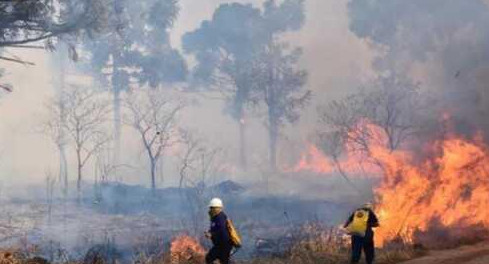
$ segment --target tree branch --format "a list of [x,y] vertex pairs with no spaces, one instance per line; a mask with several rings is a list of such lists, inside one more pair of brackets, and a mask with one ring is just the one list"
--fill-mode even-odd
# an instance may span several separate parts
[[4,57],[5,56],[0,56],[0,60],[2,60],[18,63],[25,65],[31,65],[31,66],[35,65],[35,64],[31,62],[25,61],[19,59]]

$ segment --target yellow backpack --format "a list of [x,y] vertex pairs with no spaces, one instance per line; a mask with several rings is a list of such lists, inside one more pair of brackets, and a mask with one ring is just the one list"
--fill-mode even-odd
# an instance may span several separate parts
[[358,209],[360,210],[355,211],[353,218],[353,219],[350,224],[346,227],[347,231],[352,235],[356,235],[364,237],[367,229],[367,224],[369,216],[369,212],[366,210]]
[[240,235],[238,233],[231,220],[229,219],[227,219],[226,226],[227,224],[227,229],[229,233],[232,246],[238,248],[240,248],[242,244]]

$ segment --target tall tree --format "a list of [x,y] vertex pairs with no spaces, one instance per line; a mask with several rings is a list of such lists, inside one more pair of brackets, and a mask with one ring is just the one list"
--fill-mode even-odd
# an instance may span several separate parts
[[247,167],[245,131],[246,124],[245,119],[245,111],[247,104],[254,102],[251,91],[253,76],[253,59],[259,50],[267,41],[263,26],[263,22],[260,10],[249,5],[234,3],[220,5],[216,10],[211,20],[202,22],[201,26],[197,29],[184,35],[183,40],[183,47],[186,52],[195,55],[198,64],[193,70],[193,80],[196,87],[212,88],[211,90],[221,92],[225,98],[227,111],[239,126],[240,163],[242,168]]
[[110,86],[113,96],[116,163],[120,150],[121,128],[121,93],[127,90],[132,82],[142,86],[156,87],[163,83],[181,81],[185,79],[187,71],[185,61],[177,50],[173,49],[170,44],[168,31],[176,17],[178,13],[177,0],[156,0],[138,1],[114,0],[112,8],[108,14],[110,29],[103,37],[94,39],[84,44],[84,50],[88,54],[91,73],[95,76],[98,81],[105,86]]
[[57,44],[57,50],[52,57],[52,63],[54,70],[55,68],[53,79],[56,94],[58,98],[55,103],[59,104],[57,107],[59,117],[50,116],[51,121],[46,124],[47,131],[51,136],[58,149],[59,155],[59,173],[58,171],[59,181],[63,190],[63,194],[66,196],[68,189],[68,164],[66,152],[66,133],[65,131],[66,113],[63,100],[66,84],[65,80],[67,55],[69,46],[62,42]]
[[245,132],[245,124],[244,120],[246,107],[250,105],[255,105],[259,102],[261,97],[254,90],[258,64],[263,63],[259,59],[272,44],[276,36],[288,31],[301,29],[304,18],[303,0],[286,0],[279,4],[274,0],[269,0],[264,3],[263,11],[250,5],[236,4],[223,4],[217,8],[211,20],[202,22],[200,28],[183,36],[183,42],[184,50],[189,53],[194,54],[198,63],[192,72],[197,84],[202,84],[207,87],[213,87],[224,94],[229,112],[239,126],[240,136],[240,159],[242,167],[246,169]]
[[258,58],[260,66],[259,65],[258,75],[263,77],[258,78],[257,91],[260,95],[260,99],[265,105],[267,109],[267,125],[269,133],[269,154],[270,170],[275,171],[276,169],[277,157],[276,153],[280,127],[287,122],[293,123],[300,117],[299,110],[304,107],[310,96],[310,91],[303,91],[306,79],[306,71],[298,69],[297,65],[302,53],[300,48],[295,48],[290,51],[288,49],[288,44],[283,40],[283,34],[288,32],[300,30],[305,20],[304,0],[285,0],[279,4],[277,0],[267,0],[264,5],[263,18],[268,41],[262,49]]
[[277,144],[281,127],[287,122],[292,123],[298,120],[300,116],[299,110],[303,108],[309,100],[311,92],[302,88],[305,85],[307,73],[303,70],[297,69],[297,64],[301,54],[301,49],[295,49],[291,51],[287,51],[286,46],[278,43],[270,42],[267,48],[263,50],[259,59],[261,63],[255,76],[256,80],[256,90],[260,95],[262,100],[261,102],[266,106],[267,118],[266,122],[269,134],[269,160],[271,169],[276,171],[277,159]]

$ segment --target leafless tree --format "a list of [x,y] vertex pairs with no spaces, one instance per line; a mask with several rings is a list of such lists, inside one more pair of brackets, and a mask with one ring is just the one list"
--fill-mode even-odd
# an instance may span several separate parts
[[120,164],[114,164],[114,160],[113,156],[116,155],[113,147],[106,145],[97,153],[95,163],[95,167],[97,179],[101,184],[107,183],[113,181],[121,181],[121,177],[118,177],[117,172],[124,169],[134,169],[131,165],[119,163]]
[[97,153],[95,161],[95,180],[94,184],[95,194],[95,203],[101,202],[102,198],[102,187],[110,182],[119,182],[122,180],[119,176],[117,172],[124,169],[134,169],[133,167],[127,164],[114,164],[114,159],[111,157],[115,154],[112,148],[108,147],[107,144]]
[[[419,86],[394,76],[390,76],[378,79],[371,88],[363,89],[340,100],[336,100],[325,106],[318,108],[320,126],[316,133],[316,143],[324,153],[330,157],[338,172],[352,186],[358,189],[351,181],[346,170],[342,167],[341,158],[347,147],[349,153],[363,156],[361,163],[369,163],[383,168],[383,164],[373,157],[371,150],[372,143],[379,144],[392,151],[401,148],[403,144],[413,137],[422,133],[422,128],[430,109],[427,105],[428,99],[422,97]],[[371,129],[370,124],[380,128],[385,137],[380,137]],[[360,169],[366,164],[359,164]]]
[[[419,86],[397,78],[394,76],[379,79],[371,89],[363,89],[340,100],[335,100],[325,107],[318,108],[319,116],[319,121],[322,126],[319,132],[319,140],[324,139],[329,135],[338,138],[333,142],[344,144],[348,144],[354,150],[369,153],[370,142],[376,139],[372,132],[366,125],[368,123],[375,125],[380,128],[387,137],[386,142],[383,142],[388,149],[393,150],[400,148],[404,142],[408,140],[419,132],[428,108],[425,100],[420,93]],[[332,154],[339,155],[338,146],[334,146]]]
[[150,168],[151,186],[153,190],[156,189],[156,184],[157,166],[166,149],[174,144],[178,139],[177,135],[178,131],[176,125],[177,115],[183,107],[183,103],[175,100],[165,93],[160,89],[153,89],[140,92],[133,92],[128,95],[125,105],[128,111],[123,121],[136,130],[140,136],[141,142],[148,157],[150,164]]
[[45,172],[46,190],[46,201],[48,208],[48,219],[49,223],[51,222],[54,193],[54,188],[56,184],[56,177],[52,174],[50,170],[46,170]]
[[51,140],[56,146],[58,150],[59,154],[60,165],[59,170],[59,181],[62,186],[64,195],[67,195],[68,183],[67,162],[67,158],[65,154],[65,148],[68,143],[68,139],[65,132],[65,114],[64,105],[61,100],[50,100],[46,105],[49,111],[47,119],[43,121],[41,125],[42,133],[48,136]]
[[[179,160],[179,174],[180,178],[179,182],[182,198],[188,206],[192,227],[197,234],[205,212],[206,195],[205,191],[212,176],[217,173],[219,161],[223,151],[220,147],[216,147],[209,145],[206,141],[199,137],[196,132],[187,130],[181,130],[180,135],[180,152],[178,156]],[[183,188],[185,187],[189,188],[184,193]]]
[[[85,87],[73,86],[64,91],[60,97],[52,103],[48,105],[51,119],[50,122],[53,133],[52,135],[63,144],[70,143],[73,145],[76,154],[77,174],[77,187],[78,197],[80,197],[83,174],[83,170],[87,163],[110,139],[104,128],[110,110],[106,101],[100,94]],[[65,120],[61,120],[61,112],[64,111],[64,116]],[[66,137],[62,135],[66,132]]]
[[198,137],[197,133],[187,130],[180,130],[180,153],[178,157],[180,161],[179,172],[180,176],[179,185],[180,189],[186,184],[189,186],[194,187],[200,184],[205,184],[209,179],[209,175],[213,173],[215,169],[220,156],[223,152],[222,148],[210,146],[206,141]]
[[200,148],[201,141],[194,136],[189,130],[183,130],[179,133],[181,134],[181,138],[180,142],[182,146],[180,155],[179,156],[180,161],[179,172],[179,188],[182,189],[185,181],[188,177],[189,171],[195,169],[194,164],[196,160],[196,156],[195,154]]

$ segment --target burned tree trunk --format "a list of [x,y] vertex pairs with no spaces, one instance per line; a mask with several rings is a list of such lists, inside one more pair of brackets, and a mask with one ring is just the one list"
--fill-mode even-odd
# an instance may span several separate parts
[[279,123],[276,117],[276,107],[273,101],[273,90],[270,90],[270,97],[268,105],[268,120],[269,126],[268,130],[269,134],[269,165],[272,172],[275,172],[277,168],[277,144],[279,132]]
[[77,197],[78,201],[80,201],[81,195],[81,190],[82,172],[82,166],[83,168],[81,157],[81,150],[79,149],[77,149],[77,154],[76,152],[77,158]]
[[63,187],[63,195],[66,196],[68,191],[68,173],[67,168],[68,168],[67,164],[67,160],[66,153],[64,145],[59,145],[61,146],[58,146],[60,158],[60,165],[59,169],[60,177],[60,183],[62,183]]
[[246,126],[245,122],[244,117],[241,117],[239,121],[239,136],[240,148],[239,152],[240,164],[241,168],[246,171],[247,169],[246,141]]
[[154,191],[156,188],[156,180],[158,161],[162,158],[166,149],[176,142],[178,131],[176,123],[177,113],[181,110],[183,106],[181,102],[176,102],[167,94],[160,89],[156,89],[138,93],[130,93],[125,103],[128,111],[128,115],[125,122],[137,131],[140,136],[141,142],[149,159],[151,187]]
[[121,92],[123,84],[121,73],[119,69],[119,63],[120,59],[117,50],[116,51],[113,56],[113,64],[112,85],[113,101],[114,135],[114,153],[113,162],[115,165],[119,164],[120,153],[121,145]]
[[270,124],[269,133],[269,164],[270,168],[272,171],[276,171],[277,167],[277,151],[278,131],[278,126],[275,124]]
[[155,159],[151,159],[151,187],[153,191],[156,189],[156,167],[157,161]]

